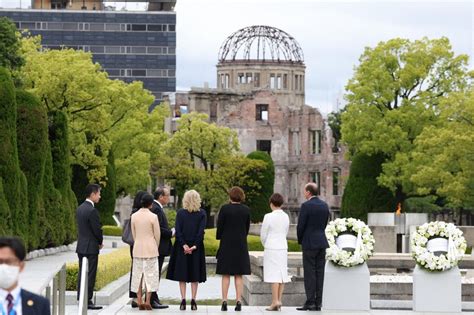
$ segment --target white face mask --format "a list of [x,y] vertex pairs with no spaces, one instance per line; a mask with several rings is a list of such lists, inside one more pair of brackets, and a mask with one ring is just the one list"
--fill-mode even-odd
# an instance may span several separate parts
[[12,266],[5,264],[0,264],[0,288],[5,289],[5,290],[10,288],[11,287],[17,282],[19,278],[20,268],[19,266]]

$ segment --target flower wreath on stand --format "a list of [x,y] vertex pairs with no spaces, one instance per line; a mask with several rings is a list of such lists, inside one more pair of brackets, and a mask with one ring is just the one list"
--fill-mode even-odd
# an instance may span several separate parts
[[453,224],[440,221],[433,221],[435,222],[426,223],[418,227],[412,236],[412,255],[416,262],[420,267],[429,271],[443,271],[448,270],[457,265],[459,261],[463,258],[467,245],[462,231]]
[[[373,255],[375,240],[370,229],[363,221],[352,218],[340,218],[329,222],[326,228],[325,233],[330,247],[326,251],[326,258],[338,266],[351,267],[364,263],[369,257]],[[350,243],[353,238],[353,246],[346,246],[345,241],[346,236]]]

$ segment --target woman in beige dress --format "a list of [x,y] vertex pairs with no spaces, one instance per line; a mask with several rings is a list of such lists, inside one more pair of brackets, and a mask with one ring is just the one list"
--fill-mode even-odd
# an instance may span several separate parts
[[[158,248],[160,241],[160,228],[157,216],[150,211],[153,201],[153,196],[147,193],[142,197],[141,204],[142,208],[135,212],[131,218],[131,229],[134,240],[133,253],[133,268],[131,284],[131,291],[137,293],[137,300],[140,310],[152,310],[150,300],[152,292],[157,292],[159,284],[158,253]],[[142,287],[144,283],[146,291],[145,303],[143,303],[142,296]]]

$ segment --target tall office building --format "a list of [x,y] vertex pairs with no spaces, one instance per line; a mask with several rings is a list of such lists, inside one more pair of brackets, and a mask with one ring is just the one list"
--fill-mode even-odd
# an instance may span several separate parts
[[32,35],[42,35],[42,46],[55,50],[64,47],[84,50],[92,53],[94,61],[99,62],[112,79],[117,78],[127,82],[138,80],[143,81],[144,87],[154,93],[158,103],[165,93],[174,92],[176,88],[176,13],[173,8],[177,0],[134,0],[128,2],[143,2],[144,11],[131,11],[117,10],[101,0],[32,0],[30,9],[0,9],[0,16],[10,17],[16,24],[19,29],[28,29]]

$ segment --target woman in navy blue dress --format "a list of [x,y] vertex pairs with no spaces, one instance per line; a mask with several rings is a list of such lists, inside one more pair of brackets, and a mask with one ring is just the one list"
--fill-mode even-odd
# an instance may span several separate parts
[[185,193],[183,199],[183,208],[177,212],[175,228],[176,230],[176,238],[170,258],[167,275],[167,279],[179,281],[181,295],[182,301],[180,306],[180,310],[186,310],[186,283],[191,282],[191,288],[192,294],[191,307],[192,311],[197,309],[196,298],[198,283],[205,282],[206,278],[205,251],[203,239],[204,237],[204,230],[206,226],[206,214],[204,210],[200,209],[201,201],[199,194],[194,190],[190,190]]

